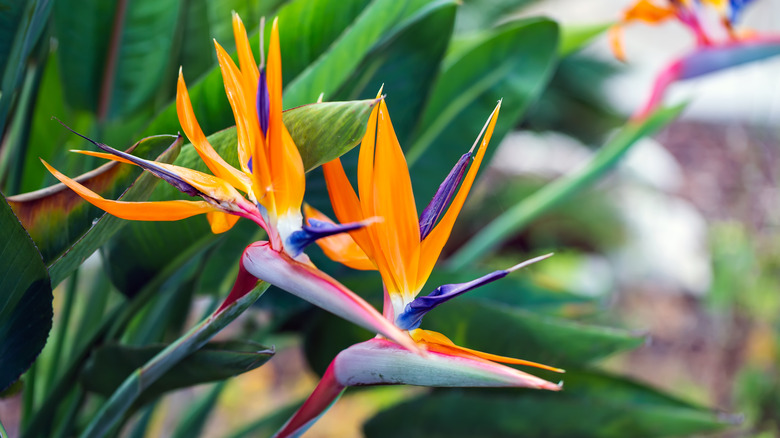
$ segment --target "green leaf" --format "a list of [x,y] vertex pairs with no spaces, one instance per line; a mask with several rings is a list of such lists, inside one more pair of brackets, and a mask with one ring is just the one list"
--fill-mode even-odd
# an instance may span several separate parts
[[173,72],[168,67],[179,16],[179,0],[134,0],[124,3],[126,7],[122,16],[115,19],[114,27],[121,28],[120,43],[110,49],[116,51],[115,65],[106,68],[102,75],[109,75],[108,69],[113,67],[113,77],[106,77],[103,81],[110,81],[111,88],[102,92],[110,94],[101,96],[106,102],[107,117],[118,118],[133,112],[153,98],[164,81],[172,84],[176,80]]
[[599,36],[613,25],[613,23],[601,24],[582,26],[563,26],[561,29],[560,40],[560,44],[558,49],[558,53],[561,58],[569,55],[580,49],[591,42],[595,38]]
[[558,28],[554,22],[544,19],[530,19],[511,23],[487,34],[482,41],[446,59],[443,70],[434,87],[424,113],[418,124],[414,143],[406,155],[413,177],[418,205],[425,205],[430,200],[439,184],[462,154],[470,148],[499,99],[504,99],[491,142],[485,157],[485,162],[489,161],[498,144],[506,133],[516,125],[527,108],[539,95],[551,77],[556,58]]
[[679,106],[672,108],[659,110],[645,119],[628,123],[604,146],[598,152],[587,165],[549,184],[510,208],[475,235],[453,255],[448,264],[453,269],[459,269],[470,265],[494,249],[509,236],[526,226],[529,222],[555,205],[594,182],[614,166],[636,141],[646,136],[652,135],[673,120],[682,110],[684,106]]
[[209,417],[209,414],[213,411],[217,404],[218,399],[228,382],[223,380],[212,387],[210,391],[204,396],[189,406],[182,419],[177,426],[171,438],[188,438],[201,436],[203,430]]
[[[274,350],[249,341],[210,342],[172,367],[158,378],[156,382],[148,386],[138,397],[137,403],[141,404],[154,399],[166,392],[203,383],[223,380],[252,370],[261,366],[273,356]],[[140,347],[113,344],[98,347],[85,365],[79,379],[81,383],[87,390],[107,397],[111,395],[136,368],[140,368],[163,350],[167,346],[156,344]]]
[[363,101],[329,102],[305,105],[283,112],[283,120],[298,148],[307,172],[346,153],[360,142],[365,132],[369,116],[374,106],[379,100],[361,100]]
[[0,270],[0,339],[0,392],[4,391],[28,369],[41,351],[45,344],[52,325],[52,288],[44,263],[33,242],[13,213],[4,197],[0,205]]
[[286,105],[300,105],[314,101],[322,92],[327,100],[344,84],[358,66],[363,58],[382,37],[382,35],[396,23],[415,10],[419,5],[414,0],[373,0],[329,48],[285,87],[284,101]]
[[415,438],[490,436],[494,437],[525,436],[602,438],[625,437],[648,438],[653,437],[690,436],[721,430],[733,424],[733,419],[671,397],[641,384],[618,377],[592,372],[576,372],[564,374],[564,390],[556,393],[522,389],[439,390],[381,412],[365,424],[364,430],[368,438],[378,438],[400,436]]
[[[0,136],[4,136],[9,113],[15,98],[17,89],[21,83],[24,76],[28,58],[39,41],[49,18],[54,1],[48,0],[31,1],[25,2],[16,1],[12,3],[25,6],[18,9],[14,7],[9,9],[0,15],[2,22],[0,26],[3,30],[3,38],[7,41],[12,39],[12,44],[6,45],[0,44],[0,51],[8,50],[7,57],[0,55],[0,60],[5,63],[4,69],[0,69],[1,76],[0,81]],[[12,20],[15,26],[9,26],[6,31],[5,24]],[[19,16],[19,9],[23,11]]]
[[[46,189],[9,198],[9,203],[40,249],[49,270],[53,284],[57,284],[68,275],[127,222],[106,213],[88,203],[61,183]],[[124,201],[139,201],[147,198],[158,179],[150,174],[142,174],[142,169],[133,166],[110,163],[82,176],[80,182],[105,197],[112,199],[118,197]],[[141,140],[128,150],[141,157],[149,159],[156,157],[157,161],[170,162],[178,152],[182,139],[172,136],[156,136]]]
[[184,359],[196,352],[221,330],[241,314],[259,298],[270,285],[261,282],[253,290],[237,300],[217,314],[213,314],[202,321],[185,334],[159,352],[130,374],[113,393],[107,402],[103,405],[80,437],[101,437],[118,422],[146,390]]
[[54,36],[58,42],[58,57],[61,79],[67,103],[74,108],[96,113],[103,79],[104,71],[107,61],[116,8],[119,2],[107,2],[100,0],[58,0],[54,2],[53,16]]
[[451,36],[457,8],[457,2],[453,0],[440,0],[431,2],[391,30],[371,51],[346,83],[339,97],[350,99],[374,97],[383,84],[387,103],[392,112],[394,129],[402,145],[407,143],[408,138],[421,113],[432,87],[432,83],[437,75]]
[[[104,248],[113,284],[122,292],[131,296],[173,260],[183,253],[195,255],[222,237],[212,234],[205,218],[199,216],[176,222],[132,222]],[[324,161],[328,161],[356,145],[363,136],[370,112],[376,100],[333,102],[306,105],[285,111],[283,118],[304,159],[304,166],[308,169]],[[210,144],[229,163],[238,167],[236,131],[234,127],[208,136]],[[191,145],[186,145],[174,163],[180,166],[207,172],[207,168]],[[159,184],[151,200],[166,200],[186,197],[169,184]],[[239,221],[236,227],[243,227],[241,231],[231,231],[227,234],[243,236],[244,246],[251,242],[259,228],[247,221]]]
[[82,1],[64,0],[56,2],[54,15],[55,35],[58,41],[59,61],[66,98],[70,106],[97,114],[101,119],[122,117],[132,113],[153,99],[163,83],[175,83],[175,71],[169,68],[169,59],[174,43],[179,15],[178,0],[139,0],[124,2]]

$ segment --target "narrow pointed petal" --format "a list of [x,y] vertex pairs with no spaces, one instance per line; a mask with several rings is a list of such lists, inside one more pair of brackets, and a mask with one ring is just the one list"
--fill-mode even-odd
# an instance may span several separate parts
[[496,362],[534,367],[560,373],[565,373],[563,369],[521,359],[491,354],[459,346],[455,344],[448,338],[442,334],[437,332],[426,330],[418,329],[411,332],[410,333],[415,341],[426,345],[429,350],[433,349],[440,352],[458,355],[474,356],[491,361]]
[[479,147],[476,151],[473,161],[459,189],[447,211],[436,226],[422,242],[420,252],[420,267],[418,273],[418,282],[424,282],[429,276],[442,250],[450,235],[451,231],[472,186],[490,140],[496,123],[500,108],[502,102],[499,102],[487,122],[483,129],[484,133]]
[[152,202],[129,202],[108,200],[51,167],[47,162],[41,160],[46,168],[59,180],[87,201],[99,208],[115,216],[128,220],[157,221],[172,221],[184,219],[196,215],[215,211],[215,208],[205,201],[191,201],[183,200]]
[[526,261],[506,270],[498,270],[477,279],[464,283],[443,285],[438,287],[432,292],[426,296],[417,297],[405,307],[404,312],[397,316],[395,320],[396,326],[405,330],[412,330],[418,328],[424,316],[431,310],[441,304],[467,292],[474,289],[507,276],[511,272],[550,257],[552,254],[543,255]]
[[193,196],[200,196],[214,201],[218,203],[231,203],[237,205],[244,205],[252,209],[251,205],[229,184],[220,178],[184,167],[142,159],[99,143],[99,147],[110,152],[110,154],[87,151],[73,151],[75,152],[130,164],[137,165],[166,181],[184,193]]
[[299,437],[309,429],[340,397],[346,387],[338,382],[335,378],[333,368],[333,363],[331,363],[313,392],[298,411],[291,418],[273,437],[276,438]]
[[265,69],[263,69],[260,74],[260,78],[258,82],[256,105],[259,124],[264,137],[268,135],[269,118],[270,108],[269,94],[267,85],[267,81]]
[[246,165],[245,171],[251,171],[253,181],[252,188],[254,196],[260,201],[271,211],[275,211],[274,196],[265,196],[272,185],[272,175],[268,163],[267,152],[264,145],[264,140],[260,131],[254,103],[255,95],[249,95],[244,91],[242,74],[228,53],[215,41],[216,52],[222,75],[226,94],[230,103],[236,121],[239,157],[242,167]]
[[421,239],[424,239],[432,230],[437,221],[452,199],[458,186],[463,179],[468,164],[472,154],[469,152],[461,156],[456,164],[439,187],[433,198],[423,211],[420,217],[420,229]]
[[250,46],[246,31],[242,21],[237,13],[233,12],[233,32],[242,75],[245,93],[249,96],[254,96],[256,93],[259,74],[259,70]]
[[191,102],[181,70],[180,69],[177,85],[177,93],[176,104],[178,117],[183,130],[201,158],[213,174],[225,180],[232,185],[246,193],[250,191],[251,183],[248,177],[243,173],[230,165],[215,151],[206,138],[198,123],[193,110]]
[[416,293],[418,288],[417,275],[420,239],[420,227],[407,163],[393,128],[385,101],[381,100],[378,106],[377,128],[374,167],[374,215],[384,219],[373,226],[374,233],[387,261],[389,271],[382,274],[393,276],[397,288],[387,287],[390,292],[399,292],[410,295]]
[[344,386],[355,386],[393,384],[403,384],[434,387],[525,387],[557,391],[561,389],[561,385],[552,383],[524,372],[468,354],[460,354],[453,352],[444,352],[429,349],[427,356],[421,356],[408,351],[387,340],[375,338],[352,346],[342,351],[334,360],[333,369],[335,379]]
[[380,334],[410,350],[416,352],[420,350],[407,334],[396,327],[364,300],[334,279],[310,265],[298,262],[284,253],[273,250],[267,242],[256,242],[246,249],[242,258],[242,264],[249,273],[340,317]]
[[320,221],[315,219],[308,219],[308,225],[303,225],[301,229],[294,232],[288,237],[284,243],[285,250],[293,257],[296,257],[303,252],[304,248],[320,239],[341,234],[364,227],[371,221],[355,222],[344,224],[335,224],[331,222]]
[[273,23],[269,43],[266,73],[269,98],[269,118],[267,142],[267,150],[270,169],[273,173],[272,183],[272,191],[276,204],[276,215],[282,216],[293,210],[299,212],[302,204],[305,185],[303,162],[296,146],[285,126],[282,119],[282,68],[279,41],[278,22],[276,18]]
[[[377,268],[351,236],[345,233],[323,238],[316,241],[317,244],[330,259],[354,269],[361,270],[376,270]],[[304,204],[304,214],[308,220],[315,219],[321,222],[333,223],[328,217],[307,204]]]

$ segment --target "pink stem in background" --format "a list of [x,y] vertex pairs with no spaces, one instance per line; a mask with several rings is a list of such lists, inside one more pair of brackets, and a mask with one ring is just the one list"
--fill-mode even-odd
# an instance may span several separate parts
[[681,60],[677,60],[665,68],[656,78],[649,98],[639,111],[632,115],[631,120],[636,121],[641,121],[650,115],[660,104],[666,91],[670,85],[679,79],[682,66]]

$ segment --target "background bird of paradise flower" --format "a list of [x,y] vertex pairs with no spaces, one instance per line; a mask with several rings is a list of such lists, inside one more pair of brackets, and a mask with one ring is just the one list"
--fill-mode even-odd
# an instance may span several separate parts
[[[233,54],[230,10],[237,10],[247,24],[278,15],[284,67],[284,122],[301,151],[307,173],[306,201],[329,214],[328,196],[318,165],[355,147],[363,133],[375,92],[383,83],[396,131],[407,158],[419,207],[427,204],[444,176],[471,142],[498,99],[504,99],[493,139],[496,145],[518,128],[566,133],[594,147],[587,164],[552,183],[494,172],[481,177],[430,284],[463,282],[519,259],[552,251],[564,252],[521,275],[516,274],[428,314],[425,327],[445,333],[459,345],[566,367],[565,391],[554,394],[517,390],[437,390],[378,388],[350,392],[311,434],[323,436],[355,432],[338,427],[345,417],[363,423],[365,436],[409,435],[682,436],[711,431],[748,435],[777,428],[777,306],[771,224],[746,206],[743,216],[712,213],[697,191],[686,194],[708,220],[712,281],[706,297],[627,293],[647,283],[619,282],[613,270],[639,266],[630,256],[614,257],[631,246],[634,223],[621,214],[616,198],[647,196],[619,173],[604,187],[590,185],[609,172],[638,139],[657,132],[677,116],[681,108],[663,109],[629,125],[600,98],[599,84],[609,83],[611,68],[579,50],[606,30],[606,26],[580,27],[529,16],[513,18],[525,1],[485,1],[295,0],[268,2],[154,0],[117,1],[0,1],[0,185],[6,201],[0,207],[3,238],[0,242],[0,421],[13,436],[64,436],[88,434],[103,404],[125,383],[139,397],[112,414],[119,425],[108,434],[190,436],[270,435],[298,407],[336,352],[372,335],[276,290],[247,297],[242,317],[223,329],[240,311],[215,324],[202,321],[229,293],[244,246],[265,236],[245,220],[224,234],[213,236],[204,217],[173,223],[126,223],[88,206],[66,190],[44,189],[54,182],[37,160],[40,156],[70,176],[90,171],[101,163],[64,152],[89,146],[51,120],[52,115],[90,137],[139,156],[207,171],[192,148],[171,137],[152,136],[180,132],[174,100],[178,67],[183,65],[195,112],[212,145],[230,164],[237,165],[234,123],[210,41],[214,37]],[[718,174],[746,177],[742,200],[764,205],[760,194],[774,189],[776,135],[740,142],[742,149],[715,149],[729,166]],[[670,373],[668,363],[697,362],[670,333],[693,315],[716,328],[703,342],[723,345],[723,379],[736,384],[709,387],[695,371]],[[140,201],[178,199],[177,191],[130,167],[113,165],[86,174],[81,181],[106,198]],[[380,308],[379,279],[329,263],[315,250],[307,250],[319,266]],[[159,363],[149,359],[206,332],[219,334],[149,386],[142,377]],[[671,134],[691,127],[678,122],[664,134],[686,177],[702,175],[701,158],[686,160]],[[636,322],[641,309],[665,306],[663,330]],[[712,161],[714,139],[695,134],[685,147]],[[348,174],[356,174],[355,152],[342,156]],[[259,44],[256,25],[247,25],[256,55]],[[734,412],[747,415],[741,426],[735,426]],[[524,144],[512,153],[529,160]],[[645,97],[650,84],[637,84],[638,93]],[[324,104],[297,107],[315,102],[322,92]],[[546,153],[547,162],[565,161]]]

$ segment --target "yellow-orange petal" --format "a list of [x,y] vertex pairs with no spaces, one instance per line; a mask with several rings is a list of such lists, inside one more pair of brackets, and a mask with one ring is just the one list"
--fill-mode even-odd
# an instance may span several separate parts
[[244,91],[249,96],[256,96],[259,77],[259,70],[254,57],[247,35],[244,25],[237,13],[233,12],[233,30],[243,82]]
[[151,202],[131,202],[107,200],[91,190],[56,170],[45,161],[41,160],[46,168],[60,181],[84,199],[99,208],[115,216],[128,220],[153,221],[171,221],[183,219],[216,210],[211,205],[204,201],[192,201],[182,200]]
[[675,17],[676,13],[673,6],[659,6],[648,0],[640,0],[623,12],[623,22],[638,21],[642,21],[651,24],[656,24]]
[[276,209],[273,196],[267,196],[267,192],[272,188],[272,171],[269,166],[267,152],[263,146],[263,139],[256,113],[254,100],[255,96],[249,96],[244,92],[241,73],[227,52],[214,40],[218,60],[222,74],[226,93],[235,117],[237,128],[239,150],[246,160],[246,153],[252,157],[252,166],[251,173],[253,181],[253,194],[270,212],[275,212]]
[[298,150],[283,122],[282,115],[282,70],[278,29],[278,18],[273,22],[269,44],[266,71],[266,75],[269,99],[269,114],[268,135],[266,141],[267,152],[272,176],[272,190],[277,206],[277,215],[283,215],[290,211],[300,211],[305,186],[304,167]]
[[501,102],[499,102],[491,115],[479,148],[458,192],[451,202],[450,206],[439,222],[421,244],[420,255],[420,266],[417,281],[422,284],[428,278],[441,252],[449,237],[455,222],[460,212],[475,179],[486,150],[491,138],[497,119],[500,110]]
[[385,101],[379,101],[374,168],[374,192],[375,196],[374,215],[384,219],[373,226],[396,281],[402,288],[399,292],[412,295],[418,291],[417,274],[420,240],[419,222],[407,163],[393,128]]
[[220,211],[214,211],[207,213],[207,218],[211,228],[211,231],[215,234],[219,234],[227,231],[231,229],[239,219],[239,216],[234,215],[225,213]]
[[[339,157],[322,165],[330,200],[337,218],[341,223],[358,222],[364,219],[362,212],[360,201],[345,173]],[[363,251],[370,259],[374,259],[374,249],[369,231],[364,228],[350,232],[350,235]]]
[[438,332],[421,329],[416,329],[410,332],[410,336],[418,343],[426,345],[431,350],[455,355],[466,356],[475,356],[490,361],[517,365],[530,366],[538,368],[561,373],[566,371],[562,369],[530,361],[487,353],[459,346],[455,344],[448,338],[444,335]]
[[[374,270],[378,269],[348,233],[342,233],[317,240],[316,243],[330,259],[354,269],[361,270]],[[307,204],[304,204],[304,214],[307,220],[314,219],[328,223],[333,223],[333,221],[321,212]]]
[[249,192],[251,185],[249,178],[242,172],[234,168],[230,165],[215,151],[206,138],[195,117],[191,102],[182,73],[180,69],[177,87],[177,112],[179,120],[183,130],[201,158],[210,170],[217,176],[227,181],[232,185],[245,193]]
[[608,37],[611,51],[616,59],[622,62],[626,62],[626,57],[625,52],[622,41],[622,27],[619,25],[615,25],[609,29]]

